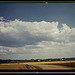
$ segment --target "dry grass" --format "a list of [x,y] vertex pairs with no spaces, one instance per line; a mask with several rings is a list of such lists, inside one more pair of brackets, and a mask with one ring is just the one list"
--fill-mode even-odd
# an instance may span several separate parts
[[31,64],[29,65],[36,64],[47,64],[58,63],[71,63],[75,62],[74,60],[72,61],[56,61],[44,62],[31,62],[19,63],[22,64]]
[[0,64],[0,70],[41,70],[43,69],[37,66],[24,64],[14,63],[10,63],[8,64]]
[[55,63],[47,63],[44,65],[58,65],[70,67],[74,67],[75,69],[75,62],[73,61],[68,61],[70,62],[65,62],[59,63],[61,62]]
[[[36,65],[41,65],[50,64],[48,65],[57,64],[62,64],[71,63],[75,63],[75,61],[57,61],[51,62],[52,61],[48,62],[31,62],[19,63],[4,63],[0,64],[0,70],[42,70],[43,66],[42,68],[39,68],[41,67]],[[29,66],[26,65],[27,63],[28,65]]]

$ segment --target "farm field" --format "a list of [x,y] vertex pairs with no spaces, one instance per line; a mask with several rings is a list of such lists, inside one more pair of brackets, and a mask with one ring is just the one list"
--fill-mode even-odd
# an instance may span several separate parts
[[0,64],[0,70],[41,70],[43,69],[39,67],[35,65],[36,66],[32,65],[25,64],[13,63],[8,63],[10,64],[7,63],[5,64]]
[[75,70],[75,61],[55,61],[51,62],[52,61],[48,62],[31,62],[17,63],[4,63],[0,64],[0,70]]

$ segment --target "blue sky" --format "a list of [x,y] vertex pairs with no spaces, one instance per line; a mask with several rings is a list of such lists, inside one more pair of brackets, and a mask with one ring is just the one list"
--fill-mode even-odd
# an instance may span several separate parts
[[74,23],[75,13],[75,3],[47,3],[49,4],[43,3],[0,3],[0,16],[2,16],[7,19],[11,20],[18,19],[26,21],[42,21],[42,20],[50,22],[53,21],[58,21],[61,23],[59,24],[64,23],[65,23],[69,25],[71,27],[75,27],[75,21]]
[[75,57],[75,3],[0,3],[0,59],[29,59],[46,58],[50,58],[67,57]]

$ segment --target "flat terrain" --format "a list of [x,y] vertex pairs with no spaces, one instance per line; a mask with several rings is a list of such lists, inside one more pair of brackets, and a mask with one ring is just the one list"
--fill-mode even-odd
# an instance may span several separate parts
[[[75,63],[75,61],[56,61],[52,62],[32,62],[18,63],[4,63],[0,64],[0,70],[75,70],[75,67],[62,66],[58,64],[60,63],[61,64],[67,63],[65,64],[71,63]],[[55,65],[56,64],[58,65]]]
[[55,65],[35,65],[40,67],[44,70],[75,70],[75,68],[63,66]]
[[43,70],[41,68],[35,65],[36,66],[32,65],[24,64],[14,63],[11,63],[7,64],[0,64],[0,70]]

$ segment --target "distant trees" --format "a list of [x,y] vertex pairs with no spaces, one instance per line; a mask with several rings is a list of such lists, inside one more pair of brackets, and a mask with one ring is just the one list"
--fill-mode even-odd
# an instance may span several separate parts
[[23,60],[10,60],[12,59],[4,60],[0,59],[0,63],[14,63],[27,62],[46,62],[49,61],[47,62],[54,61],[66,61],[75,60],[75,58],[56,58],[58,59],[54,58],[56,59],[50,59],[52,58],[48,59],[50,58],[46,59],[33,59],[25,60],[27,59]]

